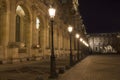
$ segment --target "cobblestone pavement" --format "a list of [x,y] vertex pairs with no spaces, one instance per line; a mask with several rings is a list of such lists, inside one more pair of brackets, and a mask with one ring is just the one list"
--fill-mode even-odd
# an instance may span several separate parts
[[74,67],[67,71],[58,78],[58,80],[120,80],[120,55],[91,55],[93,56],[89,56],[87,57],[79,63],[74,66]]
[[[0,80],[38,80],[40,79],[36,79],[41,76],[42,76],[44,80],[48,80],[49,73],[50,69],[50,60],[48,59],[42,59],[44,60],[36,61],[29,61],[17,63],[9,64],[1,64],[0,67]],[[69,58],[64,57],[66,58],[56,59],[56,65],[57,69],[62,66],[64,66],[68,65],[69,60],[67,59]]]

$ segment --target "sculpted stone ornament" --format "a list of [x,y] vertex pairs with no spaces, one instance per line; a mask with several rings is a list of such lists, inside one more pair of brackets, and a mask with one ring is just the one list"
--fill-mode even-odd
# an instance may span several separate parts
[[73,6],[76,12],[78,9],[78,4],[79,6],[78,1],[79,0],[73,0]]

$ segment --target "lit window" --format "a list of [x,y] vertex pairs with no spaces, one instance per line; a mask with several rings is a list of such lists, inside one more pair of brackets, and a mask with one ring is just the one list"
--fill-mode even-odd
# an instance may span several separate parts
[[36,29],[39,29],[40,25],[40,21],[38,17],[36,19]]

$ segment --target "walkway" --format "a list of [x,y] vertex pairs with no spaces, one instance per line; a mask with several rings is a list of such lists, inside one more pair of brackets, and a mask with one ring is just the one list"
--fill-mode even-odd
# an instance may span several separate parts
[[[42,76],[44,80],[48,80],[50,69],[50,60],[48,59],[43,59],[39,61],[29,61],[17,63],[11,64],[1,64],[0,67],[0,80],[38,80],[40,79],[36,79],[41,76]],[[56,58],[56,68],[58,69],[60,67],[64,67],[62,66],[68,65],[69,59],[68,61],[69,57],[70,56],[66,56],[61,58],[59,59],[60,58]]]
[[120,80],[120,56],[116,55],[92,55],[94,56],[89,56],[79,63],[69,70],[65,72],[65,73],[60,76],[58,80]]

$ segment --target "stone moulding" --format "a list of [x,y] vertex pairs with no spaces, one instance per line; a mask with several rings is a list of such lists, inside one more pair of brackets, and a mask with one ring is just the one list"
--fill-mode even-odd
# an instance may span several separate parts
[[26,47],[24,43],[22,42],[9,42],[8,44],[8,48],[22,48]]

